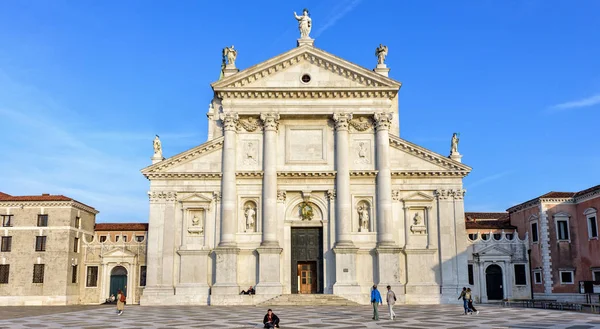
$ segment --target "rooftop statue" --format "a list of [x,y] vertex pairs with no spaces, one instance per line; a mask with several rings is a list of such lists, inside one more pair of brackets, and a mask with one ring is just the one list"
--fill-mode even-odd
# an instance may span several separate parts
[[305,8],[303,11],[303,15],[299,16],[294,11],[294,15],[297,20],[298,20],[299,24],[299,28],[301,36],[301,39],[310,39],[309,35],[312,27],[312,21],[309,15],[308,9]]
[[388,52],[388,47],[381,44],[380,44],[378,48],[376,48],[376,55],[378,59],[378,63],[379,65],[384,64],[385,58],[387,56]]

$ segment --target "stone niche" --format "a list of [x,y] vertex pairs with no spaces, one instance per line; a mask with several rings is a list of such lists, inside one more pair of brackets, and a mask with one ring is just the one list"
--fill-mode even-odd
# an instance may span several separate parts
[[353,226],[355,227],[355,231],[360,232],[373,232],[373,209],[372,198],[368,197],[358,197],[354,211],[355,224]]
[[259,200],[258,198],[254,198],[244,197],[246,198],[241,198],[240,203],[241,207],[239,211],[239,220],[240,232],[245,233],[255,233],[260,232],[260,219]]
[[186,249],[202,249],[205,244],[205,239],[206,225],[208,214],[211,210],[212,199],[204,196],[199,193],[194,193],[180,200],[183,212],[182,227],[185,233],[185,237],[181,245]]

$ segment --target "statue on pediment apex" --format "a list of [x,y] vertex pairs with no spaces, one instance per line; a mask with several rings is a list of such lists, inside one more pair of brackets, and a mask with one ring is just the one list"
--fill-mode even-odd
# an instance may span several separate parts
[[308,9],[305,8],[303,11],[303,14],[299,16],[294,12],[295,17],[299,23],[299,28],[302,40],[303,39],[310,39],[309,35],[311,31],[312,25],[312,21],[309,15]]

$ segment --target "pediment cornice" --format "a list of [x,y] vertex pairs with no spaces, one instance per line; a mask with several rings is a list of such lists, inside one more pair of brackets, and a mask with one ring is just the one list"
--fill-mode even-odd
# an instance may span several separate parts
[[[472,168],[461,163],[412,143],[395,136],[390,136],[390,146],[439,166],[448,170],[453,173],[451,176],[455,175],[465,177],[472,169]],[[404,173],[408,174],[413,173],[416,175],[420,171],[399,171],[398,174]],[[429,174],[425,175],[429,177]]]

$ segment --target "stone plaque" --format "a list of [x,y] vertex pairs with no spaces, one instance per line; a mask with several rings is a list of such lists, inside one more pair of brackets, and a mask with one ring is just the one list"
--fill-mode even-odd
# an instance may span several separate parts
[[287,162],[314,162],[321,163],[326,161],[325,136],[324,128],[319,127],[317,128],[288,128],[286,138],[287,142],[286,157]]

